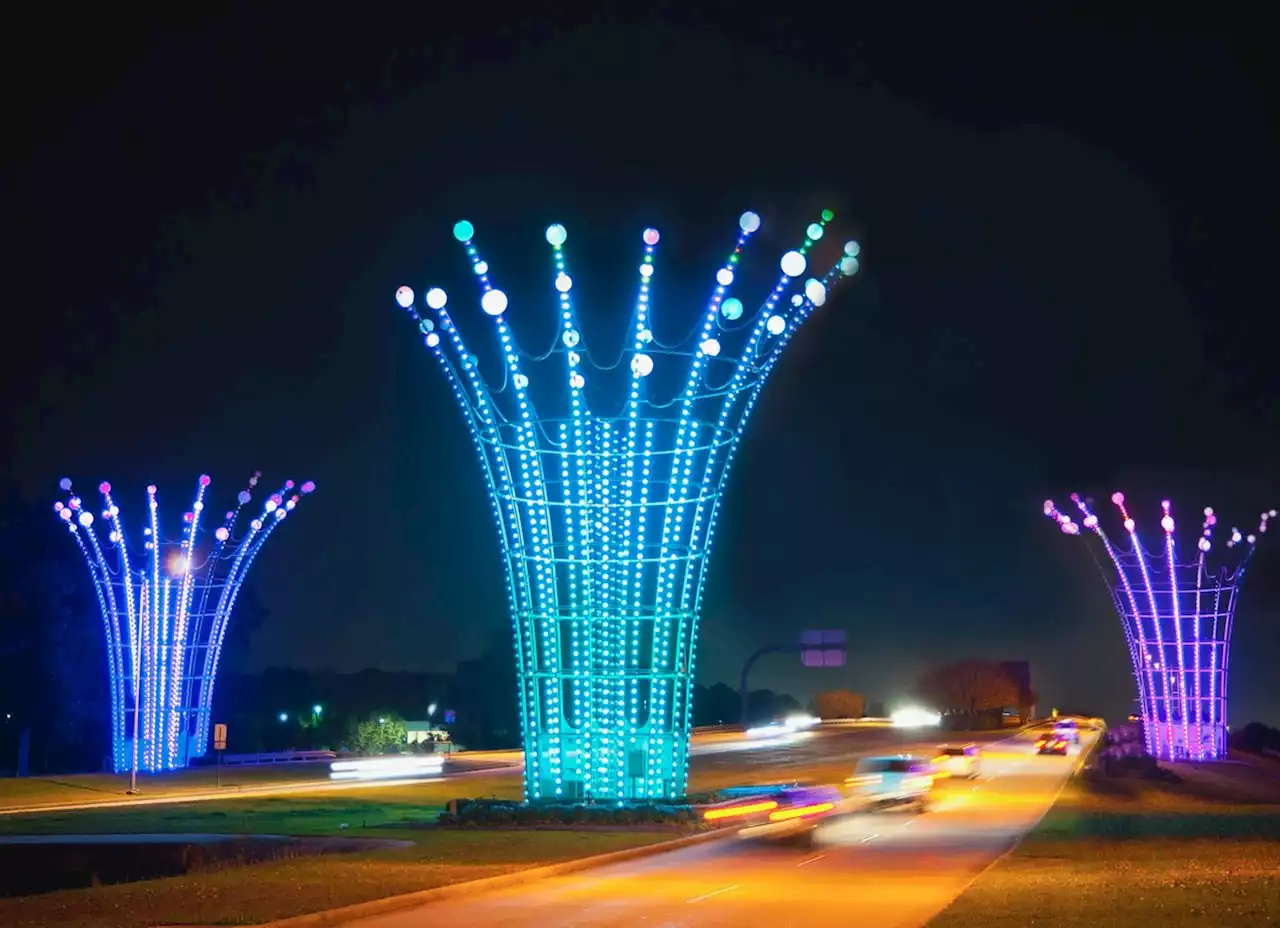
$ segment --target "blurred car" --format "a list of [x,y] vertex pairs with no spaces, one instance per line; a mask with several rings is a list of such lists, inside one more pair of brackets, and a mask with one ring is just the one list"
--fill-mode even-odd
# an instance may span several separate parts
[[1042,735],[1036,741],[1037,755],[1060,755],[1065,756],[1068,752],[1068,742],[1067,738],[1056,732]]
[[705,822],[738,827],[740,837],[745,839],[768,838],[788,838],[810,836],[823,820],[840,812],[845,797],[835,787],[790,785],[760,786],[756,792],[749,792],[753,788],[743,787],[731,791],[729,800],[704,809],[702,815]]
[[1079,744],[1080,740],[1080,736],[1078,723],[1073,719],[1063,719],[1056,722],[1054,728],[1054,734],[1065,739],[1074,744]]
[[855,808],[870,809],[908,805],[921,812],[927,811],[931,801],[934,778],[932,766],[924,760],[907,755],[895,755],[862,758],[851,775],[845,782],[850,803]]
[[959,745],[945,744],[940,746],[933,765],[937,774],[946,777],[976,778],[980,771],[980,749],[975,743]]

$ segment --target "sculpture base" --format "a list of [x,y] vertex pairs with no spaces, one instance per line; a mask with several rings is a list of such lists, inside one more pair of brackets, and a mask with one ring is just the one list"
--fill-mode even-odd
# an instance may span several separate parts
[[1144,731],[1148,750],[1160,760],[1173,761],[1208,761],[1224,759],[1227,754],[1227,731],[1224,725],[1213,725],[1176,722],[1144,721]]

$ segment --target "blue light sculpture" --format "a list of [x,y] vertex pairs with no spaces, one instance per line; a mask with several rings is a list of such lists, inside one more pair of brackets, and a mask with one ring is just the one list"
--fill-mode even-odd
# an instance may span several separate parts
[[201,539],[204,498],[211,478],[202,475],[178,539],[162,536],[156,486],[147,486],[148,516],[141,533],[145,552],[141,562],[132,559],[118,508],[106,481],[98,486],[104,502],[100,517],[109,529],[102,540],[92,526],[96,520],[66,478],[59,484],[69,497],[54,507],[78,544],[93,581],[105,629],[112,733],[112,763],[117,773],[132,770],[158,771],[180,767],[207,751],[213,690],[228,623],[246,574],[268,537],[315,485],[309,480],[296,489],[292,480],[265,500],[261,511],[237,538],[237,522],[261,476],[255,473],[207,544]]
[[[553,283],[559,310],[555,341],[543,355],[522,352],[507,322],[508,298],[496,285],[466,220],[453,226],[480,287],[480,309],[494,320],[502,362],[501,378],[485,378],[454,324],[444,289],[429,288],[420,314],[412,288],[399,287],[395,301],[412,316],[464,411],[485,477],[502,546],[514,632],[525,759],[525,800],[637,799],[682,796],[686,790],[691,691],[706,566],[727,475],[752,408],[787,344],[839,277],[857,273],[859,245],[848,241],[840,259],[823,277],[800,281],[833,213],[825,210],[799,247],[781,257],[781,275],[759,309],[751,315],[731,292],[743,247],[761,223],[752,211],[740,216],[738,241],[718,272],[711,297],[687,337],[667,344],[655,335],[650,301],[659,231],[645,229],[636,300],[621,355],[614,363],[597,362],[582,339],[564,247],[567,231],[558,223],[545,230],[554,261]],[[588,404],[587,378],[617,368],[628,386],[623,397]],[[534,404],[528,370],[546,360],[558,368],[552,403]],[[657,396],[664,375],[673,379],[675,396]]]
[[1262,512],[1257,533],[1245,535],[1234,527],[1216,564],[1210,562],[1216,516],[1212,508],[1206,508],[1195,555],[1189,562],[1178,558],[1174,536],[1175,524],[1168,499],[1161,502],[1164,543],[1155,553],[1143,548],[1121,492],[1111,496],[1129,539],[1120,544],[1107,534],[1088,502],[1075,493],[1070,498],[1083,516],[1079,523],[1058,509],[1051,499],[1044,502],[1044,512],[1068,535],[1079,535],[1081,524],[1097,537],[1110,566],[1101,565],[1123,626],[1135,676],[1147,752],[1160,759],[1205,761],[1223,758],[1227,752],[1227,672],[1236,598],[1257,541],[1277,511]]

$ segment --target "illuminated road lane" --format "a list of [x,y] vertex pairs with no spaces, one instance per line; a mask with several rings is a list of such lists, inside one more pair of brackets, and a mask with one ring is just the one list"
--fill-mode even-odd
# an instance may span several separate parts
[[817,833],[813,844],[739,836],[594,870],[351,922],[357,928],[416,928],[429,925],[462,924],[477,928],[538,924],[580,928],[612,928],[640,924],[676,928],[687,926],[742,926],[820,928],[861,924],[891,928],[923,925],[963,889],[970,879],[1038,820],[1076,764],[1076,758],[1034,756],[1029,735],[989,747],[979,781],[943,781],[937,791],[935,811],[922,815],[901,812],[863,813],[830,823]]

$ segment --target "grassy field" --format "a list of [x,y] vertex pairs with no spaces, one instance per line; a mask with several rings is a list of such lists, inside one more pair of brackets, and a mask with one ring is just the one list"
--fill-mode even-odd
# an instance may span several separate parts
[[372,828],[359,831],[358,837],[413,838],[416,846],[357,855],[297,858],[188,876],[0,900],[0,925],[29,928],[146,928],[158,925],[246,925],[510,872],[539,865],[630,848],[670,839],[673,835],[654,832],[527,831],[523,832],[445,831],[417,832]]
[[[238,791],[312,783],[329,783],[329,763],[224,767],[220,773],[215,767],[196,767],[166,773],[139,776],[140,797],[146,799],[165,797],[179,798],[191,794],[217,792],[233,795]],[[127,798],[129,775],[95,774],[78,774],[58,777],[0,778],[0,809],[19,809],[66,803],[85,804],[116,802]],[[449,760],[450,769],[462,771],[495,765],[495,759],[485,756],[460,755]]]
[[538,865],[650,844],[680,836],[677,831],[440,831],[418,827],[431,823],[447,801],[461,795],[519,799],[520,777],[507,775],[343,791],[328,791],[241,800],[0,816],[0,834],[200,833],[322,835],[414,841],[414,847],[350,854],[306,857],[164,879],[0,900],[0,924],[38,928],[139,928],[161,924],[249,924],[499,874]]
[[952,906],[930,923],[929,928],[1078,928],[1152,926],[1175,928],[1241,928],[1280,924],[1280,805],[1241,801],[1241,796],[1226,797],[1198,783],[1073,781],[1039,827],[1012,854],[982,876]]

